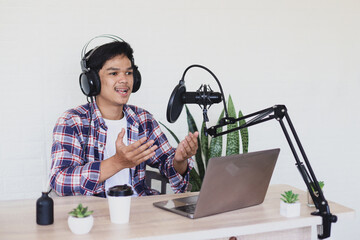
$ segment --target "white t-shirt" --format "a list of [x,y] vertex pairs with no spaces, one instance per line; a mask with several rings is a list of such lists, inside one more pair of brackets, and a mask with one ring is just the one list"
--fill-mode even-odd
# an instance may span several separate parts
[[[121,118],[123,119],[117,120],[112,120],[104,119],[105,122],[108,129],[107,134],[106,145],[104,151],[104,159],[114,156],[116,152],[116,148],[115,143],[118,136],[122,129],[126,130],[123,139],[124,145],[128,145],[127,138],[127,124],[126,117]],[[121,185],[126,184],[132,186],[131,182],[130,173],[130,169],[126,168],[118,172],[111,177],[105,180],[105,186],[106,192],[111,187],[117,185]],[[135,189],[133,188],[134,195],[137,195]]]

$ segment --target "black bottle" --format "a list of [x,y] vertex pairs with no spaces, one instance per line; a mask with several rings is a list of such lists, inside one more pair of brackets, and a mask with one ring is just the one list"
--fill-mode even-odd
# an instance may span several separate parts
[[53,199],[48,196],[48,194],[51,192],[42,192],[42,196],[37,200],[36,205],[36,220],[37,224],[42,225],[48,225],[53,224],[54,220],[54,206]]

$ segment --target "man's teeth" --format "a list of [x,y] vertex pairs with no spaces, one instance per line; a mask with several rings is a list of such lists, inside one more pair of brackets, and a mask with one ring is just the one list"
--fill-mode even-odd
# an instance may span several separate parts
[[117,92],[126,93],[129,91],[126,89],[116,89],[118,88],[115,89]]

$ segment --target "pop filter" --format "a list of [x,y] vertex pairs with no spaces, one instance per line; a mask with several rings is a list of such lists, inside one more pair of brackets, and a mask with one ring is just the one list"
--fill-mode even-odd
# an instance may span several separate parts
[[186,92],[186,88],[183,80],[180,80],[179,84],[175,87],[171,95],[168,103],[167,112],[167,118],[168,122],[173,123],[177,120],[183,108],[184,104],[182,100],[182,97],[185,92]]

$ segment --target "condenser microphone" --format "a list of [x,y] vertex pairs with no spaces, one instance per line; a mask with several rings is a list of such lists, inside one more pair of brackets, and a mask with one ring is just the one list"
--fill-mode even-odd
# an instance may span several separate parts
[[210,106],[215,103],[220,103],[223,99],[222,94],[218,92],[213,92],[209,85],[201,85],[199,89],[195,92],[186,92],[186,88],[183,80],[180,80],[179,84],[175,87],[170,97],[167,110],[167,120],[171,123],[175,122],[179,116],[183,108],[184,104],[196,104],[201,105],[203,109],[207,109]]
[[[183,108],[184,104],[198,104],[203,110],[204,120],[207,121],[207,110],[211,105],[215,103],[220,103],[222,100],[224,104],[225,116],[228,116],[226,106],[225,100],[221,85],[216,76],[207,68],[203,66],[199,65],[191,65],[185,70],[181,79],[178,85],[174,89],[171,95],[168,103],[167,112],[167,118],[168,122],[173,123],[177,120]],[[209,85],[201,85],[199,89],[195,92],[186,92],[185,81],[184,82],[185,76],[187,71],[194,67],[198,67],[204,69],[210,73],[218,83],[221,93],[212,91]]]
[[217,92],[209,91],[209,86],[203,85],[202,84],[200,88],[198,91],[194,92],[185,92],[182,96],[182,102],[186,104],[196,104],[206,106],[211,105],[215,103],[219,103],[222,101],[222,97],[221,93]]

